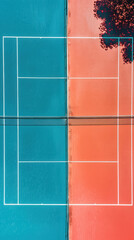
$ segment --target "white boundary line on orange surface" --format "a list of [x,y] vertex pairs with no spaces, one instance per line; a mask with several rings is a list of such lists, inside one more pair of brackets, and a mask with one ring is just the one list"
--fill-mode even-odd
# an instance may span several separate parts
[[[131,202],[133,205],[133,146],[134,148],[133,143],[133,122],[134,120],[131,118]],[[134,44],[133,39],[132,37],[132,67],[131,72],[132,70],[131,77],[131,117],[133,116],[133,103],[134,99],[133,96],[134,98],[133,93],[133,42]]]
[[[119,118],[117,118],[117,202],[119,205],[119,195],[120,197],[119,190],[120,187],[119,182]],[[120,45],[120,41],[118,38],[118,74],[117,89],[117,117],[119,117],[119,101],[120,103],[119,98],[119,72],[120,74],[119,69],[119,61],[120,47],[119,49]]]

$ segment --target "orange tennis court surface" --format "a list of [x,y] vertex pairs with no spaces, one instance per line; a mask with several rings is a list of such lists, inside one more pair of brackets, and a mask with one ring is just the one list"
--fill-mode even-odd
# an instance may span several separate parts
[[[88,239],[97,240],[105,239],[112,240],[120,240],[133,239],[134,233],[133,227],[134,219],[133,196],[133,143],[132,138],[133,132],[132,121],[127,119],[133,114],[133,100],[132,89],[133,85],[132,64],[124,64],[122,58],[120,45],[119,47],[106,51],[100,47],[100,39],[96,38],[99,34],[99,21],[93,18],[93,1],[86,0],[82,1],[69,1],[69,9],[68,36],[73,38],[68,38],[68,88],[69,94],[68,98],[69,110],[69,199],[70,206],[69,211],[69,240],[75,240]],[[120,120],[124,118],[124,122]]]

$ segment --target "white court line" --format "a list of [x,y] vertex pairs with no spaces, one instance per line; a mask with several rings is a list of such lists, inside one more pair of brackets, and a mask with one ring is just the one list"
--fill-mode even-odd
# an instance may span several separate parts
[[60,36],[58,37],[54,37],[48,36],[49,37],[38,36],[3,36],[3,38],[12,38],[25,39],[65,39],[69,37]]
[[45,203],[38,204],[34,203],[36,204],[24,204],[26,203],[22,204],[24,203],[15,204],[11,203],[12,204],[8,203],[8,204],[6,203],[3,205],[8,206],[69,206],[67,205],[72,206],[103,206],[101,207],[110,206],[134,206],[131,204],[78,204],[80,203],[76,204],[74,203],[73,205],[72,203],[66,204],[43,204]]
[[[67,145],[66,143],[67,147],[67,158],[68,162],[67,169],[66,171],[68,175],[67,178],[67,207],[66,211],[67,217],[67,221],[69,222],[69,180],[70,182],[69,175],[69,142],[70,144],[69,139],[69,56],[68,52],[69,54],[68,43],[68,37],[67,39],[66,44],[66,48],[67,64],[67,87],[66,85],[67,93]],[[69,233],[69,224],[68,225],[68,235]],[[68,27],[66,32],[67,32],[68,35]],[[67,22],[68,20],[68,15],[67,17]]]
[[71,203],[68,205],[73,206],[132,206],[132,204],[116,204],[118,203],[114,204],[74,204],[76,203],[72,204]]
[[3,121],[3,182],[4,186],[3,191],[3,202],[5,205],[5,73],[4,58],[4,38],[2,39],[3,41],[2,40],[3,55],[3,118],[4,116]]
[[118,38],[125,39],[131,39],[134,37],[94,37],[82,36],[84,37],[80,36],[74,36],[70,37],[60,36],[55,37],[51,36],[3,36],[3,38],[33,38],[37,39],[35,38],[40,39],[120,39]]
[[27,204],[23,203],[25,204],[21,203],[17,203],[19,204],[13,203],[6,203],[3,205],[8,206],[44,206],[42,205],[47,206],[66,206],[69,204],[54,204],[56,203],[52,204],[44,204],[42,203],[38,204],[34,203],[36,204],[29,204],[25,203]]
[[74,79],[84,79],[82,80],[94,79],[92,80],[97,79],[108,80],[109,79],[113,80],[114,79],[118,79],[118,77],[70,77],[68,78],[73,80]]
[[[131,117],[131,202],[133,205],[133,120]],[[133,95],[133,37],[132,39],[132,64],[131,62],[132,66],[132,70],[131,68],[132,73],[130,74],[132,74],[131,79],[131,116],[133,116],[133,100],[134,102]]]
[[[17,203],[19,203],[19,119],[17,119],[17,199]],[[19,88],[18,73],[18,38],[16,38],[16,50],[17,66],[17,118],[19,117]]]
[[68,205],[73,206],[132,206],[132,204],[71,204],[71,203]]
[[[117,118],[117,201],[119,205],[119,190],[120,192],[119,185],[119,118]],[[120,50],[120,41],[118,38],[118,75],[117,90],[117,117],[119,117],[119,62],[120,58],[119,60]]]
[[67,77],[37,77],[39,76],[35,77],[21,77],[21,76],[17,78],[22,79],[67,79]]
[[[68,192],[67,190],[68,194],[68,203],[67,201],[68,205],[66,206],[68,206],[67,213],[69,218],[69,180],[70,182],[69,175],[70,175],[69,172],[69,164],[70,160],[69,162],[70,155],[70,151],[69,153],[70,149],[69,144],[70,144],[69,137],[70,139],[69,128],[69,110],[70,112],[69,105],[70,101],[69,100],[69,48],[68,37],[67,40],[67,135],[68,133],[67,140],[67,146],[68,150],[67,148],[68,160],[68,167],[67,165],[68,171],[68,183],[67,181],[68,187],[67,185],[68,189]],[[67,29],[67,35],[68,33],[68,27]],[[68,18],[67,16],[67,20],[68,22]],[[68,231],[69,233],[69,229],[68,227]],[[69,227],[69,224],[68,225]]]
[[68,163],[66,162],[73,163],[71,162],[76,163],[117,163],[117,161],[19,161],[19,163]]

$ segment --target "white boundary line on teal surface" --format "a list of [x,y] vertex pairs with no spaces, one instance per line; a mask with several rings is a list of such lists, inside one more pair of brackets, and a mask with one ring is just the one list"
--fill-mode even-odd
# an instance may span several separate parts
[[32,77],[31,76],[29,77],[22,77],[20,76],[17,78],[22,79],[53,79],[51,80],[56,79],[67,79],[67,77],[34,77],[36,76]]
[[19,88],[18,73],[18,38],[16,38],[16,51],[17,67],[17,203],[19,203]]
[[[3,202],[5,205],[5,118],[3,118],[3,186],[4,184],[3,193]],[[5,70],[4,61],[5,63],[4,58],[4,38],[2,39],[3,41],[2,40],[3,55],[3,117],[5,117]]]

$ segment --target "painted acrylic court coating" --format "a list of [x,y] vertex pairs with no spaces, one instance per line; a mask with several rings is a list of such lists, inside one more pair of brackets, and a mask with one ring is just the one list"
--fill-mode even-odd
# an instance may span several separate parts
[[1,124],[0,128],[1,142],[1,160],[0,211],[0,239],[43,239],[98,240],[105,239],[114,240],[125,239],[132,240],[134,235],[133,230],[134,215],[133,210],[133,71],[133,64],[123,64],[121,53],[120,38],[118,38],[118,48],[107,51],[101,48],[99,34],[99,22],[93,17],[93,1],[81,0],[66,2],[62,0],[52,1],[12,1],[8,1],[1,1],[0,17],[3,23],[1,29],[1,64],[0,73],[1,77],[0,86],[1,93],[0,98],[0,106]]

